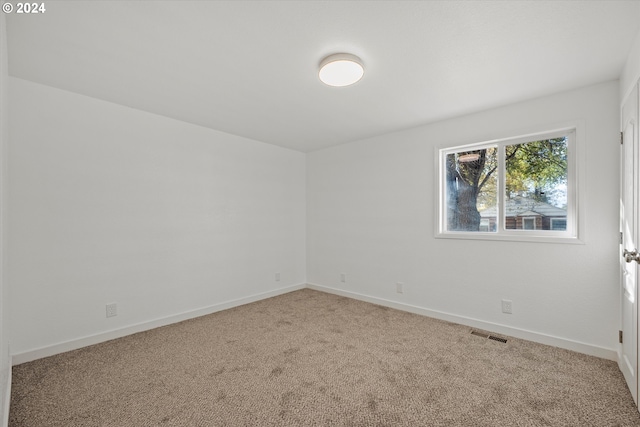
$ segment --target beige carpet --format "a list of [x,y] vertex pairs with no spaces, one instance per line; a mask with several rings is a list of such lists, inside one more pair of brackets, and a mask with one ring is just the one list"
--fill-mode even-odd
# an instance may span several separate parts
[[470,334],[470,328],[307,289],[218,313],[14,367],[10,417],[10,427],[65,426],[506,426],[640,426],[640,418],[615,362],[511,338],[504,343]]

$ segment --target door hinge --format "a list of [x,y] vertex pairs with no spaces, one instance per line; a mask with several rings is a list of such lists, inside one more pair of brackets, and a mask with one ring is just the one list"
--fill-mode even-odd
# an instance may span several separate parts
[[623,342],[623,331],[621,330],[619,330],[619,343],[622,344]]
[[620,232],[620,245],[622,245],[624,243],[623,238],[623,232]]
[[620,143],[622,146],[624,139],[623,135],[624,136],[623,132],[620,132]]

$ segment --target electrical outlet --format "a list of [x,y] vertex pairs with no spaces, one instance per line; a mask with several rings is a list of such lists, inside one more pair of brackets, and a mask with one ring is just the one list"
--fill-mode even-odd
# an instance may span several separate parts
[[506,314],[512,314],[512,301],[503,299],[502,302],[502,312]]
[[404,285],[402,282],[397,282],[396,285],[396,292],[401,294],[403,293],[403,289]]
[[115,303],[111,303],[113,304],[107,304],[106,307],[106,316],[107,318],[116,316],[117,314],[117,304]]
[[275,275],[275,281],[280,281],[281,277],[281,276],[280,272],[276,272]]
[[346,273],[340,273],[340,281],[344,283],[346,283]]

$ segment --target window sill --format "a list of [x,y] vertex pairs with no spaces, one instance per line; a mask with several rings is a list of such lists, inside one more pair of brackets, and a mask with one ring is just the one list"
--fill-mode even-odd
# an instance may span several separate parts
[[442,239],[474,240],[495,241],[527,242],[534,243],[546,243],[569,244],[585,244],[584,241],[576,237],[567,236],[566,234],[558,234],[546,236],[540,235],[526,235],[523,233],[515,231],[516,232],[493,233],[495,232],[442,232],[436,233],[435,238]]

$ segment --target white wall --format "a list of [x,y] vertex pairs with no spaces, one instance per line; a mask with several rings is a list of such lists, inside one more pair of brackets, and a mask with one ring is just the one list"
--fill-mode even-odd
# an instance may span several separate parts
[[[628,96],[633,87],[640,77],[640,30],[635,38],[620,77],[620,99],[623,100]],[[640,19],[639,15],[638,19]]]
[[[9,211],[10,281],[12,285],[12,352],[17,363],[159,324],[156,319],[175,320],[285,291],[305,284],[305,156],[301,153],[238,137],[15,78],[10,78]],[[105,304],[118,303],[118,316],[106,319]],[[281,272],[281,281],[275,281],[275,272]]]
[[[618,197],[619,121],[618,82],[614,81],[577,90],[310,153],[307,158],[307,276],[310,283],[341,293],[469,324],[615,359],[619,321],[618,280]],[[493,241],[466,241],[434,238],[436,196],[434,182],[434,147],[479,142],[551,129],[554,124],[574,120],[584,122],[586,139],[578,142],[586,158],[583,181],[585,222],[584,245]],[[500,305],[503,298],[513,300],[513,315],[503,314]],[[395,282],[404,282],[404,294],[395,292]],[[347,273],[346,283],[340,282],[340,273]]]
[[5,176],[6,170],[5,163],[6,159],[5,150],[8,139],[8,66],[5,17],[3,13],[0,17],[0,425],[5,426],[8,418],[11,360],[9,346],[9,320],[8,316],[9,302],[9,288],[6,276],[5,249],[6,245],[5,224],[5,207],[6,183]]

